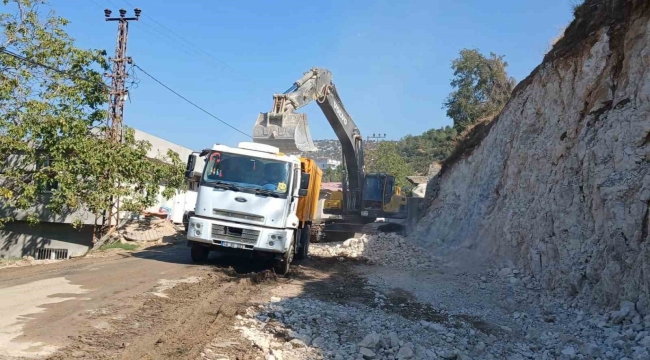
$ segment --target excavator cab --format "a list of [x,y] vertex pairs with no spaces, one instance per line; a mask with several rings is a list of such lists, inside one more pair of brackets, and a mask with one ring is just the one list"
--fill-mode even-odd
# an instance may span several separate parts
[[369,173],[365,175],[365,179],[363,191],[361,215],[365,217],[384,217],[397,218],[406,217],[405,209],[406,201],[406,197],[401,194],[401,188],[395,184],[395,180],[394,176],[383,173]]

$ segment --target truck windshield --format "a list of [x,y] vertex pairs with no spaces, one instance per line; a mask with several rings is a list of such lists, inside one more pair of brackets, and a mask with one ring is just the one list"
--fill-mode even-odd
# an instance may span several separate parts
[[382,201],[383,193],[383,185],[381,179],[377,176],[366,176],[365,187],[363,194],[364,200],[377,201]]
[[216,184],[220,183],[233,184],[239,188],[252,189],[264,189],[279,193],[286,193],[288,189],[288,183],[290,171],[290,163],[279,161],[248,156],[222,152],[212,151],[208,157],[203,177],[203,182],[207,184]]

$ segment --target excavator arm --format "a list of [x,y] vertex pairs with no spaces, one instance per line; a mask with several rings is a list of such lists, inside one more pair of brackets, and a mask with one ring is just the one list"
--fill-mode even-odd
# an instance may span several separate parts
[[364,152],[363,141],[360,131],[350,116],[344,108],[332,79],[332,75],[329,70],[320,68],[312,68],[299,79],[284,94],[275,94],[273,106],[270,112],[260,114],[253,130],[253,141],[275,146],[286,152],[309,152],[317,150],[312,141],[306,116],[295,111],[315,100],[333,129],[342,146],[344,175],[343,190],[344,197],[343,208],[345,212],[354,212],[360,209],[364,177]]

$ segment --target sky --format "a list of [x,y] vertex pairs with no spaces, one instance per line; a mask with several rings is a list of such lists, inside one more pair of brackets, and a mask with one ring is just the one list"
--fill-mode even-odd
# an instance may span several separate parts
[[[137,65],[185,97],[246,134],[250,134],[258,114],[271,110],[273,93],[282,93],[312,67],[323,67],[330,70],[344,105],[365,137],[373,133],[386,134],[387,139],[398,139],[408,134],[417,135],[429,129],[452,125],[441,105],[452,89],[449,83],[452,78],[451,62],[463,48],[477,48],[486,55],[492,52],[505,56],[508,73],[518,81],[523,80],[541,61],[549,43],[571,19],[571,0],[502,0],[496,1],[474,0],[387,0],[275,1],[259,0],[237,1],[209,0],[50,0],[50,8],[70,21],[67,30],[79,47],[106,49],[112,56],[115,46],[117,23],[104,21],[103,8],[110,8],[116,16],[118,8],[126,8],[130,16],[134,6],[142,9],[141,21],[129,24],[128,53]],[[139,85],[130,89],[130,100],[126,102],[124,124],[195,150],[206,148],[218,143],[234,146],[249,139],[187,103],[136,69]],[[312,103],[301,109],[307,114],[313,139],[334,139],[335,135],[316,103]]]

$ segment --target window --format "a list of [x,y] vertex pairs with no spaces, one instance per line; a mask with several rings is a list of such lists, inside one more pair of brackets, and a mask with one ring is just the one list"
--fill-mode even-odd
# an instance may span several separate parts
[[380,176],[366,176],[366,179],[364,191],[364,200],[375,201],[382,201],[383,191],[383,185]]
[[206,185],[215,184],[232,184],[242,188],[251,189],[265,189],[282,194],[286,194],[288,190],[289,178],[291,170],[290,163],[286,162],[243,155],[213,151],[209,155],[202,179],[202,184]]
[[394,179],[393,177],[387,177],[386,180],[386,188],[384,194],[384,203],[386,204],[390,203],[390,201],[394,192],[395,188]]

